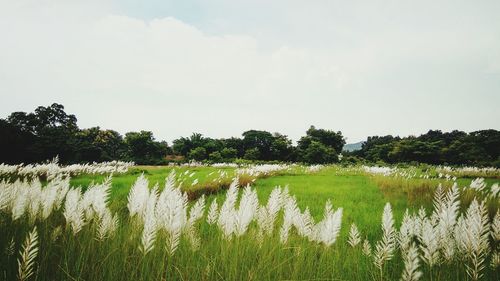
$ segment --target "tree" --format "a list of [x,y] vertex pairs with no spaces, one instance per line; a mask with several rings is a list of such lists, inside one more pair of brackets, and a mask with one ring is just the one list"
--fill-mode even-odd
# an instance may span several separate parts
[[173,147],[173,152],[178,155],[187,156],[187,155],[192,148],[192,144],[189,138],[182,137],[180,138],[175,140],[174,139],[172,149]]
[[78,162],[107,161],[121,159],[126,149],[122,136],[118,132],[111,130],[102,130],[98,127],[92,127],[94,128],[84,129],[76,133],[76,140],[75,147],[76,153],[75,158]]
[[165,156],[167,152],[168,148],[165,143],[156,142],[153,137],[153,133],[149,131],[142,131],[138,132],[132,132],[126,133],[124,141],[126,145],[127,149],[126,154],[129,160],[131,160],[139,164],[156,164],[161,162]]
[[36,108],[34,113],[15,112],[10,115],[7,120],[8,122],[23,132],[31,134],[36,138],[31,148],[31,152],[35,154],[37,159],[42,160],[50,159],[59,155],[59,160],[64,163],[74,162],[75,149],[73,145],[75,141],[75,135],[78,130],[76,115],[68,114],[64,111],[64,106],[60,104],[55,103],[47,107],[40,106]]
[[221,140],[214,139],[203,137],[203,135],[198,133],[194,133],[188,138],[182,137],[173,141],[173,152],[179,155],[187,157],[190,151],[198,147],[203,147],[206,151],[209,154],[213,152],[221,150],[223,146]]
[[225,160],[223,161],[233,161],[238,156],[238,152],[236,149],[232,148],[229,148],[225,147],[227,148],[223,148],[220,153],[222,158]]
[[[345,141],[341,132],[321,129],[311,126],[295,147],[286,135],[257,130],[244,131],[243,138],[214,139],[206,137],[199,133],[194,133],[189,137],[184,137],[174,140],[172,149],[166,142],[156,142],[151,131],[129,132],[123,138],[118,132],[111,130],[102,130],[98,127],[78,129],[76,116],[65,112],[63,105],[55,103],[48,106],[39,106],[32,113],[20,112],[13,112],[5,119],[0,119],[0,161],[11,164],[41,162],[58,156],[61,163],[69,163],[118,160],[129,160],[141,164],[157,164],[165,162],[167,153],[184,156],[172,158],[203,160],[208,159],[213,162],[232,161],[241,157],[252,160],[302,161],[309,163],[329,163],[338,161],[338,153],[342,151]],[[431,130],[417,137],[371,136],[362,145],[361,150],[342,155],[359,157],[353,160],[377,162],[381,161],[389,163],[416,162],[434,164],[483,166],[500,166],[500,131],[489,129],[468,133],[456,130],[449,132],[443,132],[439,130]]]
[[236,156],[232,157],[228,157],[228,158],[232,158],[243,157],[245,150],[244,144],[242,139],[234,137],[226,139],[221,139],[222,147],[236,150],[237,153]]
[[[307,131],[305,136],[302,137],[298,142],[297,148],[299,157],[300,160],[309,163],[330,163],[338,161],[338,152],[342,151],[343,146],[345,145],[345,141],[340,131],[336,132],[322,129],[317,129],[312,125]],[[326,154],[323,156],[319,155],[321,151]]]
[[359,156],[363,157],[368,160],[375,162],[379,161],[383,161],[387,162],[389,158],[388,157],[389,152],[392,151],[395,142],[401,139],[398,137],[394,137],[391,135],[387,135],[385,136],[372,136],[368,137],[366,141],[362,145],[362,147],[359,153]]
[[274,138],[272,134],[266,131],[250,130],[243,133],[243,142],[245,150],[245,155],[247,154],[249,150],[254,149],[258,151],[258,154],[252,150],[251,154],[254,156],[258,155],[258,158],[252,160],[271,160],[271,146],[274,140]]
[[400,162],[411,162],[413,161],[421,163],[438,164],[440,161],[440,141],[428,142],[421,141],[415,138],[407,138],[400,141],[396,142],[387,156],[389,161],[393,163]]
[[345,144],[345,140],[340,131],[336,132],[330,130],[320,129],[316,129],[313,125],[306,131],[306,135],[310,137],[311,139],[319,142],[328,147],[334,148],[333,149],[338,152],[341,152]]
[[327,163],[338,162],[338,155],[332,147],[328,147],[321,143],[317,141],[311,141],[307,148],[303,151],[302,160],[303,161],[309,164],[323,164]]
[[193,160],[200,161],[207,159],[207,152],[205,148],[203,147],[197,147],[193,149],[188,153],[188,158]]
[[216,151],[209,154],[209,160],[213,163],[219,163],[223,162],[223,157],[222,157],[220,152]]
[[3,119],[0,119],[0,163],[16,164],[17,163],[29,163],[39,161],[38,155],[32,151],[36,138],[32,133],[20,130],[20,129],[7,121]]
[[78,130],[76,115],[68,114],[64,111],[64,106],[60,104],[54,103],[47,107],[40,106],[36,108],[34,113],[14,112],[8,117],[8,122],[22,130],[37,135],[42,135],[46,129],[63,128],[68,131],[74,132]]
[[79,162],[83,162],[102,161],[101,158],[102,151],[101,148],[95,145],[95,140],[100,130],[99,127],[92,127],[94,128],[84,129],[76,133],[74,145],[75,149],[75,153],[74,157],[75,161]]
[[270,148],[271,157],[270,157],[272,160],[289,161],[293,160],[292,157],[294,150],[294,146],[293,148],[292,141],[285,135],[280,134],[276,132],[273,136],[273,141]]
[[[121,158],[125,148],[122,136],[117,132],[113,130],[100,130],[94,140],[94,144],[101,148],[101,159],[104,161],[108,161]],[[168,143],[163,143],[162,148],[168,147]]]
[[251,148],[246,150],[244,155],[244,159],[251,160],[259,160],[261,157],[259,150],[256,148]]
[[202,145],[207,151],[208,155],[209,154],[213,152],[220,151],[222,148],[222,144],[220,140],[209,138],[204,138],[204,141]]

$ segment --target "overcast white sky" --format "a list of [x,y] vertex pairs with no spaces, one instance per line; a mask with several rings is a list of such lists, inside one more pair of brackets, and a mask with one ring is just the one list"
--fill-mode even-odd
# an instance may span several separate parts
[[285,133],[296,141],[310,125],[328,129],[341,130],[351,143],[371,135],[394,134],[403,135],[424,133],[429,129],[453,130],[500,129],[500,1],[418,0],[365,1],[217,0],[180,1],[150,0],[111,1],[107,0],[0,0],[0,119],[15,111],[32,111],[36,106],[62,102],[67,112],[77,115],[79,127],[98,126],[124,132],[143,129],[153,131],[157,139],[169,141],[196,131],[212,137],[240,136],[247,129],[260,129]]

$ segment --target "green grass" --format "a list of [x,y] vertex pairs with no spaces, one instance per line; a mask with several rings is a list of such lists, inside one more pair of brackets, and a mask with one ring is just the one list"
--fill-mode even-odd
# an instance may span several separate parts
[[[229,179],[234,177],[235,169],[231,168],[194,167],[177,167],[151,166],[139,166],[131,168],[128,173],[113,175],[110,205],[113,210],[118,210],[126,206],[127,197],[130,189],[133,184],[140,175],[144,174],[152,186],[156,184],[162,189],[168,176],[172,170],[174,170],[180,183],[182,180],[182,188],[186,191],[204,188],[204,184],[211,183],[217,176],[219,171],[225,171],[228,175]],[[72,178],[70,182],[72,186],[81,186],[85,188],[93,182],[100,182],[105,181],[106,175],[83,175]],[[192,186],[194,179],[198,179],[199,184]],[[191,177],[188,176],[193,173],[195,174]],[[188,171],[188,175],[184,174]]]
[[[395,220],[399,226],[406,207],[415,210],[422,206],[428,208],[432,205],[428,199],[413,201],[408,200],[408,190],[380,187],[380,179],[360,173],[344,171],[340,173],[337,167],[329,167],[316,174],[306,174],[296,171],[257,180],[253,186],[257,190],[260,202],[265,203],[274,186],[288,186],[290,194],[295,195],[299,206],[303,211],[307,206],[316,221],[321,219],[326,201],[330,199],[335,208],[343,208],[342,230],[337,242],[328,248],[308,241],[294,234],[286,245],[279,244],[279,222],[277,222],[273,236],[268,238],[260,246],[255,240],[257,230],[253,226],[244,236],[225,241],[216,227],[203,222],[198,225],[202,244],[198,251],[193,252],[186,240],[182,239],[179,248],[171,258],[163,248],[164,238],[160,235],[153,251],[143,258],[138,249],[141,232],[127,216],[126,202],[129,189],[138,176],[143,172],[153,186],[156,182],[162,187],[172,167],[134,167],[127,174],[113,176],[110,204],[113,211],[120,211],[120,226],[113,238],[102,241],[95,240],[95,230],[93,226],[87,226],[74,237],[69,229],[63,229],[63,234],[54,241],[51,237],[56,227],[65,221],[60,212],[51,216],[47,221],[38,224],[41,244],[37,266],[37,277],[31,280],[238,280],[381,280],[371,259],[362,255],[360,248],[352,249],[346,244],[350,223],[355,222],[362,233],[363,238],[367,237],[372,243],[380,238],[381,232],[380,225],[383,208],[386,202],[392,203]],[[16,254],[24,238],[31,228],[26,221],[11,222],[9,217],[0,215],[0,250],[5,249],[12,236],[16,239]],[[184,190],[203,188],[203,184],[213,180],[213,172],[220,169],[203,167],[199,168],[176,168],[177,174],[183,173],[187,170],[197,173],[191,178],[185,179]],[[463,263],[440,266],[439,274],[433,274],[433,280],[467,280]],[[16,256],[1,255],[0,260],[0,280],[15,280],[17,268]],[[384,270],[384,280],[398,280],[403,267],[400,256],[396,255]],[[104,180],[105,176],[94,176],[84,175],[71,179],[71,185],[87,187],[93,181],[98,182]],[[207,197],[207,207],[215,197],[220,204],[225,198],[224,191]],[[498,280],[499,272],[488,272],[484,280]],[[425,268],[422,280],[430,280],[429,272]],[[194,187],[190,185],[196,177],[201,183]],[[234,173],[234,169],[227,169],[229,174]],[[467,179],[459,181],[466,184]]]
[[[254,186],[258,191],[259,197],[263,199],[268,197],[272,189],[276,186],[281,185],[281,186],[288,185],[290,193],[296,196],[299,206],[302,210],[309,206],[311,213],[316,220],[321,220],[326,201],[330,200],[335,208],[341,207],[344,209],[343,216],[343,222],[345,227],[354,222],[358,225],[360,230],[365,233],[370,237],[378,233],[380,226],[381,213],[386,202],[390,202],[394,207],[396,219],[401,218],[404,210],[407,206],[404,198],[397,197],[393,198],[385,198],[384,195],[376,185],[368,177],[361,175],[335,175],[329,168],[317,174],[309,175],[285,176],[279,176],[258,180]],[[342,232],[347,233],[349,228],[344,227]]]

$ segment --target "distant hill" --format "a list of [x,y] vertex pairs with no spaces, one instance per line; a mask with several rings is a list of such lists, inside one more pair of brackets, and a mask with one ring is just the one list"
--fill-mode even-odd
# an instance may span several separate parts
[[350,152],[360,150],[362,147],[363,141],[359,141],[361,142],[347,144],[343,146],[343,151],[346,151]]

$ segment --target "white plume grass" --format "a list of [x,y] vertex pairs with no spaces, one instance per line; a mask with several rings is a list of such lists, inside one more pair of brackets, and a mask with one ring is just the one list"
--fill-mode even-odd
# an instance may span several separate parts
[[404,264],[404,270],[401,279],[401,281],[415,281],[419,280],[423,273],[418,270],[419,266],[419,263],[418,250],[416,246],[412,244],[408,249],[405,254],[403,258]]
[[361,236],[359,231],[357,227],[354,223],[352,223],[350,228],[348,242],[351,247],[355,247],[359,244],[361,243]]
[[18,280],[23,281],[29,279],[34,274],[35,260],[38,254],[39,249],[38,246],[38,234],[35,226],[32,231],[29,233],[24,242],[22,248],[20,252],[20,256],[18,260]]

